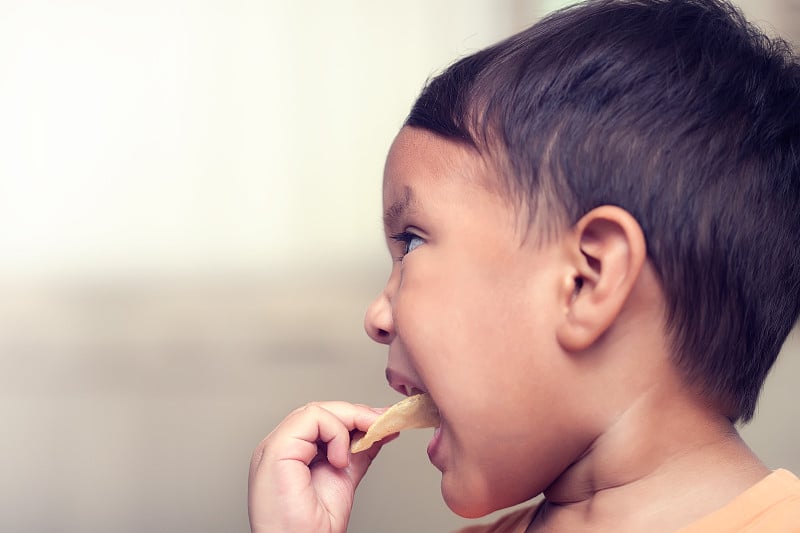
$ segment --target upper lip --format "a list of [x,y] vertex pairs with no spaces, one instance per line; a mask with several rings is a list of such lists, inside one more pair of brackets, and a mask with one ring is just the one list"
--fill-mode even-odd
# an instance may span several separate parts
[[423,393],[426,392],[420,384],[415,383],[406,376],[390,368],[386,368],[386,378],[391,387],[406,396]]

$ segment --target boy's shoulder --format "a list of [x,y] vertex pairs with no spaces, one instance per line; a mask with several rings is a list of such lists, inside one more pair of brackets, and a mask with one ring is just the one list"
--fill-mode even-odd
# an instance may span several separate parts
[[[791,471],[778,469],[754,485],[725,506],[682,529],[677,533],[739,532],[763,531],[800,532],[800,480]],[[463,528],[455,533],[525,533],[539,508],[539,503],[521,508],[503,516],[494,523]]]
[[791,471],[778,469],[737,497],[727,505],[685,528],[681,529],[679,533],[706,533],[710,531],[738,531],[762,531],[800,532],[800,480]]

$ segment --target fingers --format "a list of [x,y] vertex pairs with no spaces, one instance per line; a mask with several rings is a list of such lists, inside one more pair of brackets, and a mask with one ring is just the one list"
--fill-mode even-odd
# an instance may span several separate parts
[[393,439],[391,435],[368,450],[351,456],[350,449],[351,434],[367,430],[379,415],[379,411],[366,406],[341,402],[322,402],[309,404],[292,412],[259,444],[252,456],[248,486],[248,510],[252,530],[322,531],[320,524],[346,524],[352,505],[355,490],[384,443]]
[[286,460],[299,461],[309,466],[318,454],[318,443],[324,443],[328,462],[338,468],[345,468],[350,462],[349,444],[350,440],[350,432],[356,430],[365,431],[379,415],[367,406],[343,402],[320,402],[306,405],[296,410],[284,419],[273,432],[264,439],[254,453],[251,470],[257,469],[266,456],[270,462]]
[[327,459],[334,466],[341,468],[348,466],[351,459],[350,449],[351,434],[355,431],[366,431],[378,416],[376,411],[364,405],[355,405],[342,402],[328,402],[318,405],[330,413],[343,424],[346,431],[337,433],[331,440],[324,438],[320,439],[327,443]]
[[252,531],[302,531],[343,530],[349,517],[355,490],[380,447],[352,459],[349,450],[351,432],[366,431],[379,415],[376,411],[366,406],[340,402],[322,402],[309,404],[290,413],[256,448],[251,461],[248,488],[248,511]]
[[389,435],[379,441],[375,442],[371,447],[366,450],[351,455],[351,463],[355,465],[364,462],[368,465],[372,462],[378,454],[383,446],[399,437],[400,433],[396,433]]

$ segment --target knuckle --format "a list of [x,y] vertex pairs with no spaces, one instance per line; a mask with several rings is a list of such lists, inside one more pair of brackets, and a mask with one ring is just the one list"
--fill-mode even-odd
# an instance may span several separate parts
[[252,454],[250,463],[251,467],[251,471],[257,469],[260,465],[264,456],[266,445],[266,438],[259,443],[259,444],[254,450]]
[[300,407],[299,407],[293,411],[293,414],[300,414],[317,412],[321,407],[320,402],[310,402]]

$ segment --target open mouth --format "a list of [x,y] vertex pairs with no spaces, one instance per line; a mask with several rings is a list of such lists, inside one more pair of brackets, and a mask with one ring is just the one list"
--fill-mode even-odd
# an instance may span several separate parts
[[429,394],[422,393],[409,396],[390,407],[377,418],[362,437],[354,439],[351,443],[351,453],[357,453],[370,448],[372,444],[390,435],[407,429],[436,427],[440,425],[440,416],[437,408]]
[[411,396],[419,394],[423,394],[427,392],[417,387],[403,384],[391,384],[392,388],[393,388],[405,396]]
[[394,370],[387,368],[386,371],[386,378],[390,386],[404,396],[411,396],[426,393],[428,392],[422,388],[405,376]]

